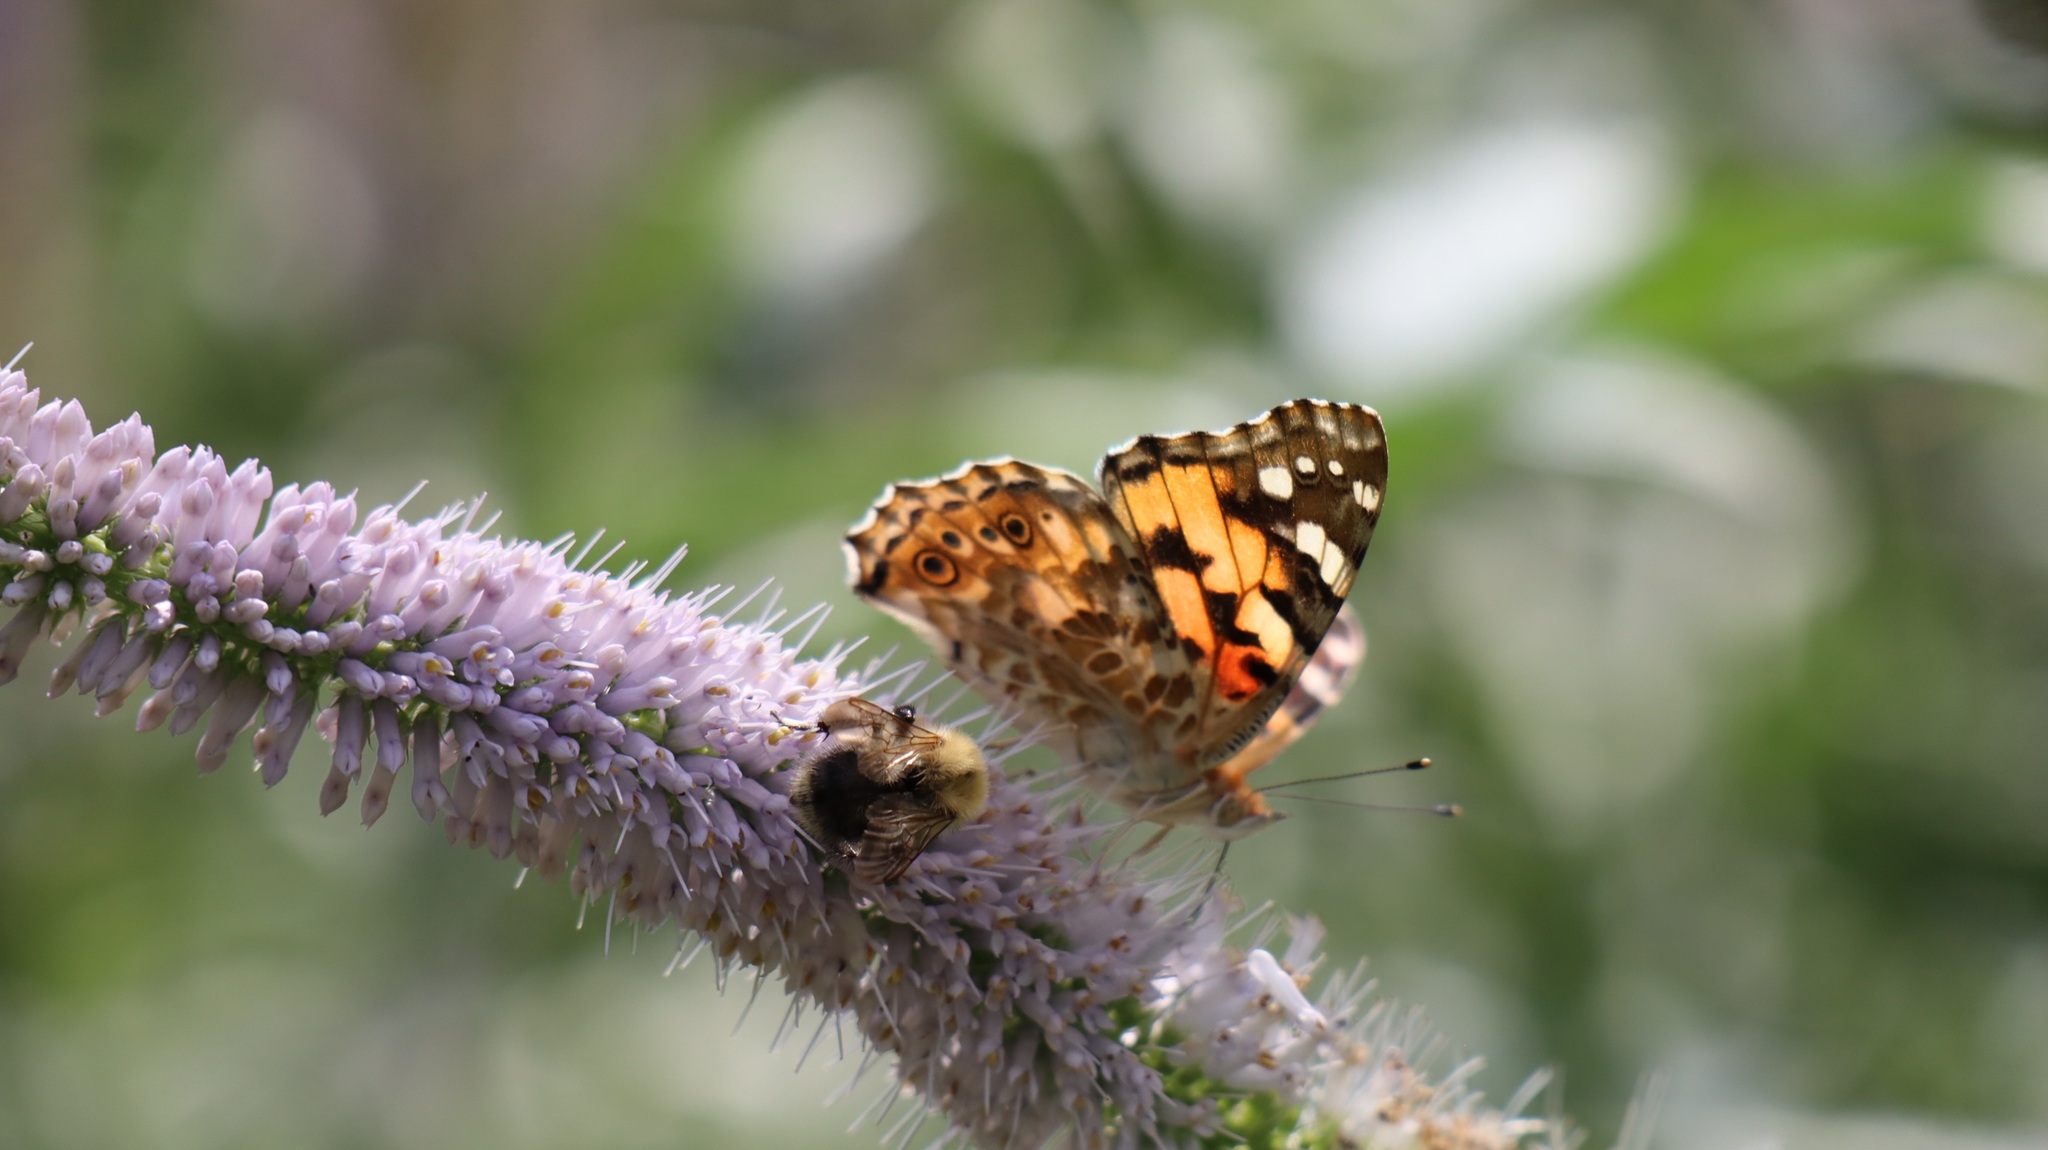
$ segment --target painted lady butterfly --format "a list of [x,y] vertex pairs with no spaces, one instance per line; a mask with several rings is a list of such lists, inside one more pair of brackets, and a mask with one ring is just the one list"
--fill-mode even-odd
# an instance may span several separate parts
[[1063,752],[1092,783],[1142,818],[1169,825],[1194,822],[1233,839],[1279,818],[1245,780],[1293,741],[1346,686],[1364,652],[1363,631],[1343,605],[1379,515],[1387,468],[1383,425],[1367,406],[1297,399],[1223,432],[1140,437],[1108,453],[1099,465],[1100,494],[1071,473],[1007,459],[971,464],[936,480],[892,486],[846,538],[854,591],[918,630],[944,655],[957,675],[992,698],[1009,698],[1054,727]]

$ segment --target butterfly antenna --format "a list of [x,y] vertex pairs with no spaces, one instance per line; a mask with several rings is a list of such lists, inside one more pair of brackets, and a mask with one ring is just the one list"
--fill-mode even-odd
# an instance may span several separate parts
[[1433,765],[1433,761],[1426,757],[1422,757],[1397,766],[1382,767],[1334,775],[1322,776],[1286,781],[1257,788],[1259,794],[1299,786],[1317,783],[1346,781],[1363,777],[1427,769]]
[[1443,803],[1427,805],[1407,805],[1374,803],[1339,799],[1320,796],[1288,795],[1280,797],[1295,801],[1312,802],[1363,809],[1399,813],[1422,814],[1444,817],[1460,817],[1464,809],[1456,803]]

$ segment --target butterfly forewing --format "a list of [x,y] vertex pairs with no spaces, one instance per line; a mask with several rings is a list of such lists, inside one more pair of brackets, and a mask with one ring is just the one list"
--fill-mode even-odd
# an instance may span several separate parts
[[1340,701],[1360,667],[1366,652],[1366,632],[1347,603],[1338,613],[1300,675],[1277,708],[1249,742],[1213,771],[1226,786],[1239,786],[1250,773],[1274,759],[1310,728],[1324,710]]
[[1191,765],[1206,769],[1229,758],[1260,733],[1331,624],[1369,543],[1386,477],[1384,440],[1376,414],[1363,407],[1304,400],[1284,405],[1226,432],[1142,437],[1104,457],[1100,475],[1104,497],[1139,546],[1173,626],[1197,650],[1195,696],[1176,723],[1194,723],[1176,741],[1197,755]]

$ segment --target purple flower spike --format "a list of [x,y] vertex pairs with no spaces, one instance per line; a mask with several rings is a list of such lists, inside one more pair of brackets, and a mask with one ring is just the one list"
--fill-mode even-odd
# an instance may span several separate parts
[[475,532],[471,505],[410,522],[395,505],[367,513],[323,482],[279,489],[253,459],[232,468],[206,447],[157,451],[139,416],[95,434],[80,404],[42,401],[19,372],[0,372],[0,644],[0,684],[14,679],[33,644],[82,631],[51,677],[50,693],[92,693],[105,714],[147,682],[137,729],[201,730],[195,754],[202,773],[225,765],[244,730],[264,784],[280,782],[309,726],[333,745],[319,808],[331,815],[357,791],[365,825],[383,816],[404,769],[412,808],[450,838],[558,878],[613,918],[678,930],[678,963],[708,948],[721,980],[742,965],[822,1013],[821,1028],[850,1021],[876,1056],[889,1055],[917,1112],[943,1115],[951,1143],[991,1147],[1256,1145],[1499,1148],[1569,1144],[1561,1125],[1488,1108],[1463,1086],[1469,1066],[1433,1080],[1408,1059],[1424,1043],[1411,1015],[1366,1005],[1369,985],[1354,974],[1305,994],[1320,932],[1300,921],[1278,957],[1259,938],[1228,946],[1225,905],[1200,864],[1146,871],[1105,861],[1109,827],[1083,818],[1071,779],[1038,784],[996,779],[985,814],[940,836],[897,882],[869,886],[823,864],[789,817],[786,770],[818,737],[801,729],[828,704],[858,692],[905,699],[912,670],[843,667],[849,647],[806,661],[782,639],[821,617],[809,612],[776,631],[772,604],[750,622],[720,607],[730,588],[675,595],[661,589],[683,554],[653,570],[591,571],[569,550]]

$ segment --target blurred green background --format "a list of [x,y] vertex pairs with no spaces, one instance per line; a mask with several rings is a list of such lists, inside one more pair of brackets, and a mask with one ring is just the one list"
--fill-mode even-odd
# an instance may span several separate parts
[[[164,445],[195,441],[383,500],[431,478],[422,509],[486,490],[522,536],[607,528],[648,558],[690,541],[680,585],[781,578],[794,602],[834,601],[828,636],[909,637],[844,594],[836,537],[887,481],[998,453],[1081,469],[1130,433],[1229,424],[1297,393],[1372,402],[1386,415],[1394,460],[1388,509],[1354,594],[1374,647],[1355,694],[1275,771],[1304,776],[1434,755],[1441,770],[1343,791],[1375,801],[1462,801],[1459,824],[1311,805],[1230,855],[1243,895],[1322,917],[1336,962],[1369,956],[1387,994],[1425,1006],[1497,1099],[1543,1064],[1565,1068],[1564,1105],[1604,1145],[1644,1073],[1669,1073],[1659,1146],[2042,1146],[2048,1131],[2048,10],[2036,0],[861,0],[301,0],[297,2],[0,1],[0,337],[47,393],[81,396],[101,424],[139,408]],[[168,740],[39,696],[47,658],[0,701],[0,1146],[608,1147],[874,1145],[855,1102],[819,1108],[850,1072],[768,1051],[785,1003],[768,987],[734,1038],[749,986],[718,994],[704,966],[662,980],[671,942],[576,930],[573,903],[397,812],[372,832],[315,814],[317,751],[273,794],[235,772],[194,780],[190,737]]]

